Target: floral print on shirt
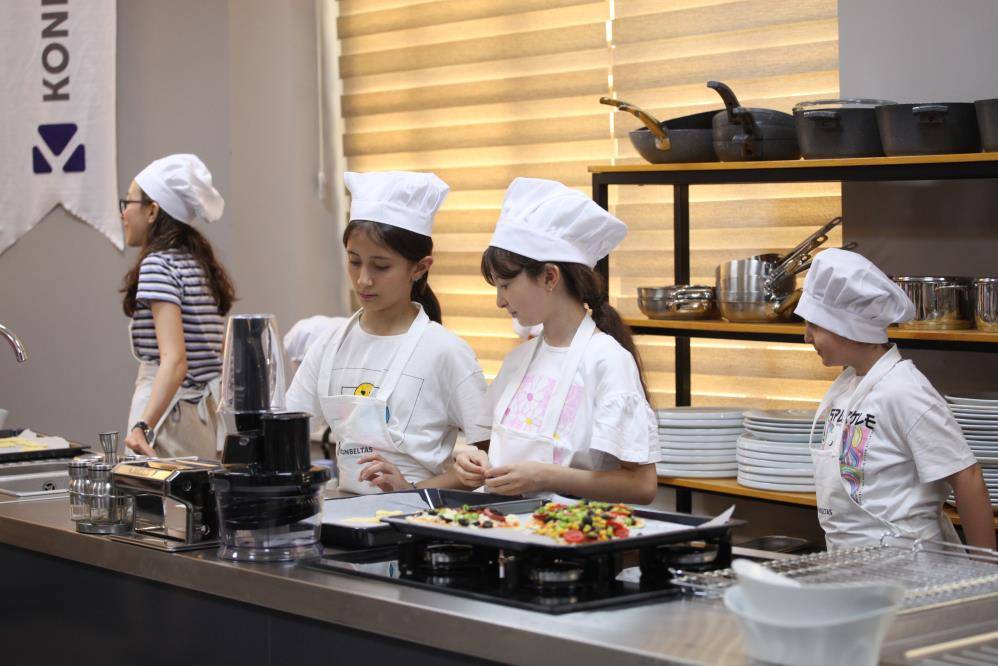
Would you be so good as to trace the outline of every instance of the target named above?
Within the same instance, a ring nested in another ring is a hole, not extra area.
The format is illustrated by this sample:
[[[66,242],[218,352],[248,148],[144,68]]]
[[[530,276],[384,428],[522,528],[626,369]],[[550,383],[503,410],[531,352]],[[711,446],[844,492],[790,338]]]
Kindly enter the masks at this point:
[[[535,434],[541,431],[544,414],[556,388],[557,380],[548,376],[528,373],[519,386],[501,420],[502,425],[516,431]],[[574,383],[570,388],[553,437],[558,444],[554,453],[556,465],[561,463],[560,458],[571,450],[571,446],[561,446],[562,433],[570,433],[576,420],[583,396],[582,387]]]

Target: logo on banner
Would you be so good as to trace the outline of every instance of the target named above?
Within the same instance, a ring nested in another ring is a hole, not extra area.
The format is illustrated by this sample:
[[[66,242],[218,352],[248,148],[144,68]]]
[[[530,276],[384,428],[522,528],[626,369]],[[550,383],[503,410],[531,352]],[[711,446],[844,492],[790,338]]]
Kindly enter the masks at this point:
[[[79,142],[71,151],[67,149],[77,132],[77,125],[72,123],[62,123],[58,124],[46,124],[38,126],[38,133],[43,140],[44,146],[34,146],[32,151],[33,161],[33,173],[38,174],[52,173],[54,163],[66,173],[83,172],[86,166],[85,145]],[[56,158],[61,157],[65,154],[69,156],[60,162]]]

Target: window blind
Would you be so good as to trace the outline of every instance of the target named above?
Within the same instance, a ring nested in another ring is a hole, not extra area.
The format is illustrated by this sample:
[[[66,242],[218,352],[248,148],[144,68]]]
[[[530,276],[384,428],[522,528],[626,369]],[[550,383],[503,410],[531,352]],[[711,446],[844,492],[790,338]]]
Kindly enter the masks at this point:
[[[704,85],[709,78],[727,82],[745,105],[790,110],[797,101],[838,95],[836,0],[468,0],[340,0],[337,24],[344,154],[348,170],[433,170],[453,188],[434,225],[435,262],[429,281],[442,303],[445,325],[469,340],[489,377],[496,373],[504,355],[518,344],[507,315],[495,307],[495,291],[479,276],[479,261],[491,235],[506,185],[516,176],[553,178],[590,195],[588,165],[596,163],[641,163],[626,137],[639,121],[597,103],[607,93],[643,107],[664,119],[721,107],[719,97]],[[792,185],[715,186],[691,187],[691,275],[694,282],[712,284],[717,263],[767,251],[785,251],[840,211],[838,184]],[[693,340],[693,402],[699,405],[805,406],[817,402],[834,373],[824,368],[808,345]],[[672,283],[671,187],[611,187],[611,209],[630,226],[629,236],[611,259],[611,299],[625,316],[638,316],[635,287]],[[642,337],[638,339],[656,406],[673,404],[673,340],[666,337]]]

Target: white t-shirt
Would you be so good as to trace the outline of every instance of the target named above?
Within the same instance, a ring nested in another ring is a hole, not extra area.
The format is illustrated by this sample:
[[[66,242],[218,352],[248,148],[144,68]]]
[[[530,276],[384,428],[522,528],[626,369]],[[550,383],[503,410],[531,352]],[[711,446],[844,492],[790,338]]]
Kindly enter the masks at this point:
[[[841,441],[839,468],[851,497],[869,512],[924,538],[940,538],[939,523],[941,506],[950,490],[945,478],[977,462],[944,400],[912,362],[906,360],[899,363],[877,383],[851,413],[844,413],[862,377],[857,377],[843,386],[841,392],[831,400],[821,446],[827,448]],[[818,505],[819,519],[831,547],[838,548],[872,545],[885,530],[884,525],[857,508],[848,516],[835,516],[830,508]],[[892,363],[900,357],[893,347],[877,363]]]
[[[590,341],[570,389],[555,432],[554,462],[580,469],[609,470],[620,468],[620,461],[642,464],[657,462],[659,449],[656,418],[644,395],[635,359],[609,335],[597,331]],[[521,432],[539,433],[547,405],[553,393],[569,348],[552,347],[542,340],[535,357],[501,420],[502,425]],[[489,389],[492,410],[519,366],[529,360],[531,345],[526,343],[511,351]]]
[[[487,408],[485,379],[474,353],[466,342],[437,323],[431,322],[406,366],[398,385],[389,398],[386,421],[395,421],[403,435],[400,451],[412,457],[412,466],[400,465],[400,470],[409,481],[420,481],[441,473],[453,450],[458,430],[463,431],[468,442],[488,440],[490,436],[490,421],[482,422],[481,416]],[[389,362],[405,335],[379,336],[365,332],[358,321],[348,332],[334,360],[329,386],[318,387],[320,367],[330,341],[346,323],[344,319],[323,340],[309,348],[287,394],[287,410],[309,412],[324,423],[318,395],[372,395],[377,388]]]

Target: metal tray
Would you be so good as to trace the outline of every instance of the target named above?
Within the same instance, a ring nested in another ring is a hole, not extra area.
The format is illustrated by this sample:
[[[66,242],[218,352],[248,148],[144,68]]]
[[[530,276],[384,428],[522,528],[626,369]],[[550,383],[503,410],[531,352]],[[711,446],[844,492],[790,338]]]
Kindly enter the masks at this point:
[[[369,548],[397,543],[405,539],[405,535],[386,524],[352,524],[345,521],[354,517],[373,517],[378,510],[400,510],[409,514],[430,508],[456,508],[464,505],[475,506],[515,501],[520,498],[486,493],[431,488],[330,499],[324,500],[322,515],[321,542],[326,545],[354,548]]]
[[[39,451],[32,451],[8,453],[0,453],[0,463],[4,463],[74,457],[91,451],[89,448],[76,444],[70,443],[68,448],[37,450]]]
[[[647,524],[640,534],[610,541],[587,543],[575,545],[559,544],[547,537],[523,531],[494,528],[490,530],[436,525],[424,523],[408,522],[408,516],[387,517],[381,520],[404,534],[478,545],[512,551],[542,550],[552,555],[579,556],[636,549],[643,547],[727,537],[734,527],[744,524],[744,520],[729,520],[725,523],[700,528],[703,523],[709,522],[712,518],[687,514],[635,509],[634,515],[644,519]],[[507,502],[500,504],[488,504],[508,514],[530,514],[547,501],[536,499],[528,499],[515,502]],[[683,529],[663,531],[664,523],[678,524],[689,527]]]

